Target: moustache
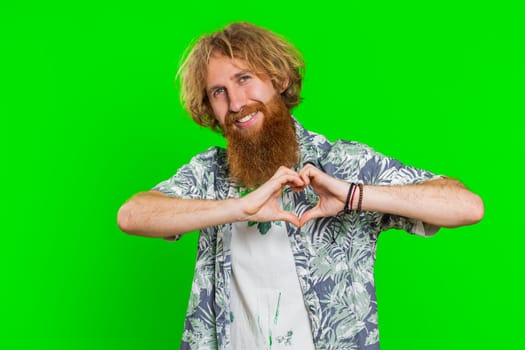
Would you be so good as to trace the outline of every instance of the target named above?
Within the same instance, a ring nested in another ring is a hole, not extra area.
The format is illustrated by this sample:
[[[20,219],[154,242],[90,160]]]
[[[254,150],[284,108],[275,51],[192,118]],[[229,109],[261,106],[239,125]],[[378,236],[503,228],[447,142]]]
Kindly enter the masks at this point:
[[[239,112],[230,112],[226,115],[225,120],[225,125],[230,128],[234,123],[243,118],[255,112],[260,111],[265,115],[268,113],[265,113],[267,110],[265,105],[261,102],[256,102],[249,105],[242,107]]]

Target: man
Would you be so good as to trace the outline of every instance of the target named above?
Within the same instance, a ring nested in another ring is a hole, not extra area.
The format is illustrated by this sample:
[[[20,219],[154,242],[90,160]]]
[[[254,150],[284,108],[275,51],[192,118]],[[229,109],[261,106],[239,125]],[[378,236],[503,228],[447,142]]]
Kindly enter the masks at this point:
[[[332,143],[321,135],[305,130],[289,111],[300,103],[303,63],[301,56],[291,44],[269,31],[244,23],[235,23],[220,31],[201,38],[188,55],[180,70],[184,105],[197,123],[223,133],[227,140],[227,150],[214,147],[195,157],[172,177],[150,191],[137,194],[122,206],[118,215],[118,224],[124,232],[154,237],[174,237],[195,230],[200,230],[198,257],[182,345],[186,349],[379,349],[376,300],[373,277],[376,241],[380,232],[394,227],[424,236],[432,236],[441,226],[452,227],[477,223],[483,217],[483,202],[457,181],[404,165],[356,142],[339,141]]]

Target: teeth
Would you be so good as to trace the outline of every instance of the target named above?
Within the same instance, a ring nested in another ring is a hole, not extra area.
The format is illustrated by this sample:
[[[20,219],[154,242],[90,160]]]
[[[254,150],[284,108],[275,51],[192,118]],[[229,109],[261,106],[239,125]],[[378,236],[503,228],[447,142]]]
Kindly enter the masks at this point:
[[[257,112],[255,112],[253,113],[248,115],[236,121],[242,123],[243,123],[248,121],[252,119],[253,117]]]

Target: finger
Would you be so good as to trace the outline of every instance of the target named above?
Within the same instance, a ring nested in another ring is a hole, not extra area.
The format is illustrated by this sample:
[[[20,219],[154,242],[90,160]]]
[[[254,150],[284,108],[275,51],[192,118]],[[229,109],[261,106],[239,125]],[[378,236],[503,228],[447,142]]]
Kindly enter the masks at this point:
[[[322,216],[322,213],[319,207],[317,206],[307,211],[301,216],[299,224],[301,228],[306,222],[307,222],[311,220]]]
[[[302,185],[304,186],[291,186],[289,187],[293,190],[291,191],[298,192],[303,191],[306,187],[306,185]]]
[[[251,214],[257,212],[261,207],[265,203],[272,198],[276,198],[280,195],[283,188],[286,185],[296,188],[300,188],[306,186],[302,180],[298,175],[298,174],[292,171],[291,174],[284,174],[274,179],[267,182],[263,185],[243,198],[246,203],[244,210]]]
[[[287,174],[289,175],[293,175],[293,174],[297,175],[297,172],[294,171],[284,166],[280,166],[277,170],[272,177],[272,178],[276,178],[283,175]]]
[[[290,212],[286,211],[283,211],[279,213],[281,214],[279,220],[284,221],[286,221],[296,226],[296,227],[300,227],[300,219],[294,214]]]
[[[310,177],[309,173],[303,172],[301,172],[300,175],[300,177],[305,184],[305,187],[309,185],[310,185]]]
[[[304,187],[305,185],[303,180],[298,174],[294,172],[295,173],[282,175],[276,179],[281,187],[287,185],[291,187]]]
[[[308,162],[303,163],[303,169],[306,168],[317,168],[317,166],[312,162],[308,161]]]
[[[293,186],[303,186],[304,184],[302,179],[296,174],[282,174],[278,176],[275,176],[258,189],[262,192],[265,190],[269,190],[273,194],[281,190],[284,186],[288,185]]]
[[[292,181],[287,182],[286,185],[290,186],[292,189],[292,190],[296,191],[304,189],[307,185],[305,184],[304,180],[299,177],[295,177]]]
[[[299,172],[299,176],[309,185],[311,181],[311,178],[313,178],[319,170],[317,168],[310,164],[308,164]]]

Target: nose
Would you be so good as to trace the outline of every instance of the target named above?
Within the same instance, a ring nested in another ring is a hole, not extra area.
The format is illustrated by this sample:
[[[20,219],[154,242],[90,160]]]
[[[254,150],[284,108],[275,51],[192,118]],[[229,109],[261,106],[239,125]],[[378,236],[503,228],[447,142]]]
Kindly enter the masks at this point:
[[[240,111],[246,104],[246,97],[244,91],[241,89],[231,89],[228,91],[229,107],[230,111],[236,113]]]

